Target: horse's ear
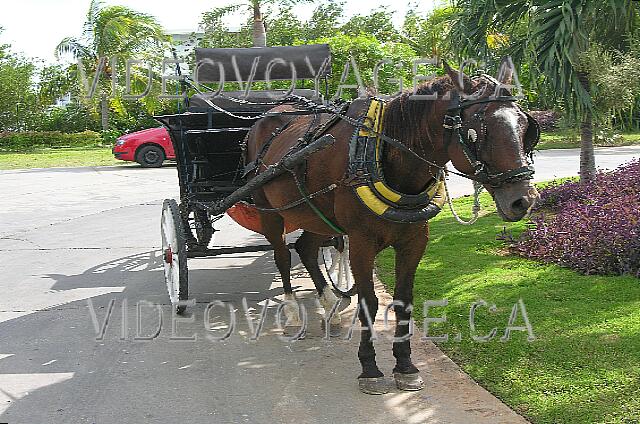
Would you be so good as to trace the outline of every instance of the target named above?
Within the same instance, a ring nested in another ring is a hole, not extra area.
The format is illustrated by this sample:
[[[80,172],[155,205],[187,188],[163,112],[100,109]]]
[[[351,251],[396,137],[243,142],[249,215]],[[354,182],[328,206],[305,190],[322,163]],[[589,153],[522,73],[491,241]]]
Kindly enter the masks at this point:
[[[501,62],[500,68],[499,69],[498,76],[497,80],[502,84],[507,85],[512,85],[514,72],[513,68],[513,64],[509,57],[504,57]]]
[[[446,73],[450,78],[455,87],[461,92],[467,92],[471,87],[471,82],[468,77],[461,72],[452,68],[447,62],[443,60],[443,67]]]

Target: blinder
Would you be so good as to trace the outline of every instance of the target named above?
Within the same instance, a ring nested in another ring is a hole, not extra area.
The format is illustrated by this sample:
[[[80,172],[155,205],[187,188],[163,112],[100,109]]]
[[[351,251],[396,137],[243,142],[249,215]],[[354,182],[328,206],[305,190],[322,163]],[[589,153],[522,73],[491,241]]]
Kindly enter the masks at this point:
[[[527,155],[531,155],[534,149],[540,140],[540,126],[537,120],[531,115],[527,111],[521,110],[526,116],[528,120],[528,125],[527,130],[525,134],[523,146],[524,150]]]

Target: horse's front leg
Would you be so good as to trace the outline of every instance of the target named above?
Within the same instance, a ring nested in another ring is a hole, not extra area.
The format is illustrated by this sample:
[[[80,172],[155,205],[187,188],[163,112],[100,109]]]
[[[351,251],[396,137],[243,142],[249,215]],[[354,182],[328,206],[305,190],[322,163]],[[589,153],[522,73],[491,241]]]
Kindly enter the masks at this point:
[[[396,264],[395,268],[396,282],[394,294],[394,308],[396,319],[395,340],[393,344],[393,354],[396,359],[396,363],[393,372],[398,389],[412,391],[424,389],[424,382],[420,375],[419,371],[411,361],[410,332],[410,322],[413,305],[413,284],[417,267],[424,253],[428,239],[428,224],[418,226],[418,231],[407,231],[398,244],[394,245],[396,253]]]
[[[357,288],[359,318],[362,328],[358,354],[362,369],[362,373],[358,376],[359,387],[362,392],[369,394],[384,394],[390,390],[384,379],[384,375],[377,366],[375,358],[376,355],[372,338],[372,328],[378,308],[378,300],[374,290],[373,273],[374,259],[379,250],[372,241],[350,235],[350,244],[349,257],[352,271]]]

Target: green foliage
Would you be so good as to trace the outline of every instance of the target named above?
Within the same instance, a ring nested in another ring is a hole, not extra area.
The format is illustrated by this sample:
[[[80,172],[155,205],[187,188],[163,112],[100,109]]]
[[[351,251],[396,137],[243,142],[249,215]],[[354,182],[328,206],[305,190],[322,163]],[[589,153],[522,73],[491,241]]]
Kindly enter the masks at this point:
[[[265,24],[267,28],[267,45],[274,46],[285,46],[292,45],[300,36],[302,23],[292,11],[290,8],[284,8],[278,12],[280,13],[270,15],[265,18]]]
[[[295,37],[293,33],[300,30],[300,24],[297,18],[291,11],[291,7],[296,4],[309,2],[314,0],[244,0],[224,6],[217,7],[203,13],[201,25],[205,30],[205,36],[202,43],[202,47],[251,47],[255,45],[261,45],[260,34],[254,32],[254,19],[258,13],[263,22],[263,31],[268,27],[266,45],[270,46],[279,45],[290,45]],[[247,21],[243,24],[238,32],[231,32],[225,21],[226,15],[240,11],[247,13]],[[271,26],[274,22],[278,29],[272,32]]]
[[[344,12],[344,3],[333,0],[329,0],[318,4],[314,10],[310,19],[303,24],[302,35],[299,39],[310,40],[325,37],[331,37],[339,34],[340,28],[340,19]]]
[[[110,129],[112,130],[101,131],[101,136],[103,143],[107,145],[111,145],[115,144],[116,140],[122,135],[122,132],[119,130]]]
[[[35,149],[48,148],[83,147],[93,147],[103,145],[103,140],[100,134],[92,131],[86,131],[79,133],[63,133],[59,131],[50,131],[48,132],[38,132],[0,133],[0,151],[11,152],[17,152],[30,151]]]
[[[596,115],[601,125],[610,125],[613,118],[617,115],[619,116],[635,107],[636,100],[640,95],[640,57],[632,53],[625,53],[608,50],[598,43],[592,43],[589,49],[579,56],[579,68],[587,73],[591,82],[593,103],[598,112]]]
[[[6,44],[0,44],[0,60],[2,60],[8,53],[8,51],[10,47],[10,45]],[[4,28],[0,26],[0,35],[4,30]]]
[[[74,102],[64,107],[52,107],[44,117],[40,129],[44,131],[59,131],[69,133],[81,132],[87,130],[98,131],[100,128],[99,116],[93,111],[81,103]]]
[[[371,12],[367,15],[355,15],[348,20],[341,28],[341,32],[346,35],[355,36],[364,34],[373,36],[380,42],[395,41],[399,41],[400,37],[392,22],[392,13],[382,8]]]
[[[40,112],[40,107],[33,82],[35,72],[35,68],[34,64],[21,57],[12,55],[6,55],[0,62],[0,131],[33,129],[37,124]]]
[[[450,40],[457,53],[462,56],[469,56],[491,61],[495,56],[495,52],[512,54],[516,63],[522,60],[529,64],[532,81],[541,78],[547,94],[553,99],[561,99],[568,113],[576,117],[595,111],[589,92],[589,82],[581,81],[580,58],[593,42],[607,43],[606,48],[610,49],[622,45],[620,39],[630,36],[638,15],[638,5],[630,0],[559,0],[555,1],[537,0],[496,1],[492,0],[456,0]],[[490,45],[491,36],[507,37],[508,43],[500,49]],[[627,35],[611,37],[612,31]]]
[[[417,53],[424,57],[430,57],[447,58],[451,56],[451,51],[448,41],[446,37],[450,30],[450,23],[455,12],[452,7],[437,7],[426,16],[422,16],[416,9],[411,9],[407,12],[402,29],[403,40],[407,42],[415,49]]]
[[[44,105],[52,105],[59,99],[63,98],[66,94],[78,95],[77,84],[72,73],[67,69],[60,65],[44,66],[39,72],[38,95],[40,103]]]
[[[84,33],[82,38],[67,37],[60,42],[55,51],[57,56],[69,54],[80,62],[71,66],[66,70],[77,78],[77,85],[71,89],[83,96],[87,95],[84,83],[79,80],[85,76],[90,82],[97,71],[101,69],[104,60],[109,60],[104,69],[105,78],[101,78],[98,91],[91,100],[93,110],[99,110],[98,103],[104,100],[111,87],[110,79],[113,72],[111,60],[116,57],[116,66],[123,84],[126,59],[133,58],[154,64],[155,71],[152,76],[156,86],[160,84],[160,74],[159,65],[169,40],[159,23],[150,15],[121,6],[103,6],[102,1],[92,0],[84,27]],[[108,106],[119,115],[127,115],[128,102],[123,102],[122,92],[118,92]],[[163,106],[156,100],[158,96],[147,96],[143,104],[148,107],[147,113],[152,113]],[[138,69],[133,72],[134,87],[146,84],[146,72]],[[107,116],[102,116],[103,121],[107,122]]]
[[[204,13],[200,24],[204,31],[204,36],[200,43],[200,47],[209,48],[242,47],[251,47],[252,39],[251,26],[248,21],[242,25],[239,32],[232,32],[224,19],[227,14],[237,10],[237,5],[218,7]]]
[[[153,16],[145,13],[138,12],[123,6],[110,6],[104,7],[100,0],[92,0],[84,27],[83,39],[67,38],[62,41],[56,49],[56,54],[70,53],[75,57],[92,60],[104,57],[120,56],[129,57],[136,53],[142,53],[162,46],[162,43],[168,41],[167,37],[162,29]]]
[[[403,63],[400,70],[391,65],[386,65],[380,68],[379,77],[380,94],[393,94],[398,91],[398,84],[390,83],[389,78],[401,78],[405,87],[411,85],[411,62],[417,55],[411,47],[405,44],[392,42],[382,43],[371,34],[361,34],[357,36],[337,35],[332,37],[309,40],[305,43],[300,42],[296,44],[307,44],[325,43],[329,45],[332,53],[332,72],[329,80],[330,96],[336,95],[346,64],[350,64],[348,76],[344,84],[349,85],[357,84],[356,74],[350,62],[351,57],[355,62],[365,89],[373,87],[373,73],[375,67],[381,59],[390,59],[396,63]],[[353,98],[359,96],[354,88],[344,92]]]

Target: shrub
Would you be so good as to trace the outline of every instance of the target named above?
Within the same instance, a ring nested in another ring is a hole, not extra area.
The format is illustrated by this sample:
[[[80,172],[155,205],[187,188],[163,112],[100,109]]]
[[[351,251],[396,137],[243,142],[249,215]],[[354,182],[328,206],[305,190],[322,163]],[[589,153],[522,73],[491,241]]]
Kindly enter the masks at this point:
[[[565,266],[586,274],[631,274],[640,277],[640,159],[624,165],[609,173],[600,172],[592,183],[569,182],[549,186],[541,191],[541,200],[529,230],[525,231],[514,246],[517,252],[523,256]]]
[[[53,107],[49,109],[47,114],[43,118],[43,123],[38,129],[44,131],[57,131],[67,133],[76,133],[86,131],[99,131],[101,127],[99,117],[96,113],[92,111],[84,104],[75,102],[63,107]]]
[[[109,129],[111,130],[102,131],[101,134],[102,139],[104,144],[108,145],[112,145],[115,144],[116,140],[123,134],[120,130],[116,129]]]
[[[9,133],[11,132],[0,133],[0,151],[28,151],[39,148],[87,147],[93,147],[105,144],[100,134],[92,131],[87,131],[68,134],[55,131],[48,132],[29,132]]]

